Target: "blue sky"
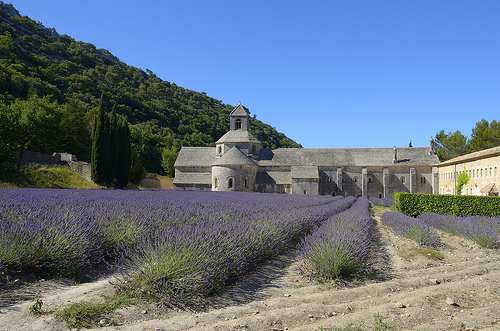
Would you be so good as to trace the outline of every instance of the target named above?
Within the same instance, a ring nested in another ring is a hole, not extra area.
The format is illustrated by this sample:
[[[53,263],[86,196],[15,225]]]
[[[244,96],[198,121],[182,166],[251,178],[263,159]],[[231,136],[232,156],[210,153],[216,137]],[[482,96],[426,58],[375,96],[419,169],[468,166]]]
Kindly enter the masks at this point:
[[[442,129],[449,133],[458,130],[469,136],[475,123],[483,119],[500,121],[500,1],[425,1],[377,1],[309,1],[236,1],[147,0],[139,1],[91,0],[79,1],[57,0],[3,0],[13,4],[21,13],[79,41],[89,42],[100,48],[107,49],[125,63],[145,70],[149,69],[162,79],[192,90],[206,92],[209,96],[235,106],[239,101],[261,120],[308,148],[371,147],[406,147],[411,139],[414,146],[428,146],[430,138]]]

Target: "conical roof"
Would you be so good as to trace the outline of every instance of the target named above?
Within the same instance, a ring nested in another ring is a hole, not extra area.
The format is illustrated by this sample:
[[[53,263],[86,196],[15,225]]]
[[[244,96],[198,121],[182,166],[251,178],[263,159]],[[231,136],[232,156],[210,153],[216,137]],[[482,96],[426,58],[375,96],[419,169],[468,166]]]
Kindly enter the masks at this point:
[[[244,165],[257,166],[257,164],[249,157],[236,147],[233,147],[226,153],[221,157],[216,159],[212,164],[214,166],[223,166],[240,165]]]

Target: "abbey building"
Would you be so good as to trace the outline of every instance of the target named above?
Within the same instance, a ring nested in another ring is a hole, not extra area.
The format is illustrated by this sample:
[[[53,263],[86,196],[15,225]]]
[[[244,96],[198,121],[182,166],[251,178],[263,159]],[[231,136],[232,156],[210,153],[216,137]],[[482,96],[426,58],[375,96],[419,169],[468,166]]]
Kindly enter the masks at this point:
[[[246,108],[240,104],[230,113],[230,130],[217,141],[215,147],[183,147],[174,165],[175,169],[174,188],[222,191],[247,191],[304,194],[312,194],[393,198],[395,192],[428,193],[439,193],[439,178],[436,166],[439,162],[431,140],[430,147],[386,148],[324,148],[320,149],[290,148],[266,149],[249,131],[249,117]]]

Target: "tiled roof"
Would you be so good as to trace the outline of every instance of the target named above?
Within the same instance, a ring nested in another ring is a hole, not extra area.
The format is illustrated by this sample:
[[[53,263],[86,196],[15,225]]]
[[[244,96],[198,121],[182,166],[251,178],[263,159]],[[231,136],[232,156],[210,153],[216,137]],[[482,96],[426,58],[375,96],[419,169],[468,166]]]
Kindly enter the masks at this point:
[[[318,166],[292,166],[291,169],[291,176],[292,178],[303,179],[312,179],[319,178]]]
[[[357,167],[382,166],[432,166],[439,163],[438,157],[434,154],[429,155],[429,148],[425,147],[413,147],[409,148],[397,148],[398,163],[393,163],[394,148],[333,148],[317,149],[295,148],[263,149],[257,162],[261,166],[325,166],[346,167],[350,166]]]
[[[495,147],[488,149],[472,153],[471,153],[461,156],[445,161],[439,164],[438,166],[445,166],[459,163],[466,162],[493,156],[500,155],[500,146],[496,147]]]
[[[212,176],[211,172],[204,172],[200,173],[196,172],[197,173],[191,172],[177,172],[175,178],[174,176],[173,184],[206,184],[210,185],[211,184]]]
[[[249,142],[260,143],[260,141],[252,135],[249,131],[243,129],[240,129],[236,130],[231,130],[229,131],[220,138],[216,143],[216,144],[223,143],[240,143]]]
[[[246,155],[236,147],[233,147],[221,157],[217,158],[213,161],[212,165],[217,166],[222,166],[241,165],[245,165],[258,166],[251,158]]]
[[[173,167],[211,167],[212,163],[215,158],[215,147],[182,147],[176,160]]]

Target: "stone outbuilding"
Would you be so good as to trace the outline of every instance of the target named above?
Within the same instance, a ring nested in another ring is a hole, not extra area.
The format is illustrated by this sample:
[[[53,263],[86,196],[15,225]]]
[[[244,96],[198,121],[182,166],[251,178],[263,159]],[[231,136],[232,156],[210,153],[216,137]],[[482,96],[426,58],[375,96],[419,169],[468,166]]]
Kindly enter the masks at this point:
[[[347,196],[384,197],[393,198],[395,192],[430,193],[439,193],[438,173],[436,166],[439,162],[433,147],[432,139],[429,147],[387,148],[325,148],[321,149],[289,148],[268,149],[263,147],[260,141],[249,132],[249,121],[248,110],[240,104],[230,113],[230,130],[216,142],[216,147],[183,147],[174,165],[175,169],[174,188],[225,191],[245,191],[305,194],[340,195]]]

